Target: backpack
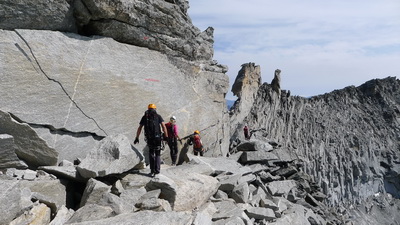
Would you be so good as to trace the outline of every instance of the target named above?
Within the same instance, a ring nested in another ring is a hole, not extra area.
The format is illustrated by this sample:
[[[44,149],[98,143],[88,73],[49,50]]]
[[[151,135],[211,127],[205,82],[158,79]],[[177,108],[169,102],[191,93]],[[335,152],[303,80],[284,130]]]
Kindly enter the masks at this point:
[[[147,144],[154,146],[160,146],[162,137],[161,132],[159,117],[155,110],[147,110],[145,113],[145,123],[146,121],[144,128],[146,140]]]
[[[175,125],[170,123],[167,123],[165,124],[167,129],[168,135],[168,139],[173,139],[175,137],[174,128]]]
[[[198,135],[194,135],[193,138],[193,144],[194,148],[198,149],[202,148],[202,144],[200,138],[200,136]]]

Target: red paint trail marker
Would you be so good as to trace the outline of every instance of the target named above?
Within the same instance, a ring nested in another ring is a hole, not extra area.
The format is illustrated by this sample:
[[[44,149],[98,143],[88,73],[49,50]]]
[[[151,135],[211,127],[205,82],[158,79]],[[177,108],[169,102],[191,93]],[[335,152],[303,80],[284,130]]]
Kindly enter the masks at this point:
[[[148,78],[144,80],[154,82],[161,82],[159,80],[155,79]]]
[[[145,40],[149,39],[149,37],[145,36],[144,39]]]

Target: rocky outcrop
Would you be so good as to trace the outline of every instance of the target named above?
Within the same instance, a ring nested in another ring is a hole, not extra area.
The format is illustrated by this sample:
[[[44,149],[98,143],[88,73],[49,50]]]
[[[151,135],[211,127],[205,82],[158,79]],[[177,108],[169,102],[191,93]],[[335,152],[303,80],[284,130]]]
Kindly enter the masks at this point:
[[[74,0],[56,0],[52,1],[46,0],[26,0],[22,1],[6,0],[2,0],[0,3],[0,29],[10,30],[19,29],[46,30],[55,30],[69,32],[76,32],[77,30],[73,7],[70,6]]]
[[[61,0],[51,1],[45,0],[17,2],[9,0],[0,2],[0,29],[12,30],[18,29],[48,30],[79,33],[85,35],[99,35],[112,38],[120,42],[148,48],[176,57],[182,57],[191,60],[201,60],[210,61],[213,57],[213,28],[209,27],[203,33],[193,25],[187,11],[189,4],[186,0],[169,1],[163,0],[151,0],[128,1],[120,0],[114,1],[92,0]]]
[[[245,124],[243,122],[244,119],[249,113],[254,101],[257,96],[257,91],[262,83],[261,76],[260,66],[253,63],[247,63],[243,64],[241,70],[239,71],[231,90],[234,95],[238,97],[230,111],[231,139],[235,139],[239,137],[237,131],[242,130]]]
[[[254,104],[250,112],[243,121],[248,124],[252,131],[253,137],[262,137],[273,143],[280,143],[299,159],[304,166],[301,170],[311,175],[315,181],[322,187],[322,191],[327,197],[326,202],[331,206],[350,206],[355,207],[377,193],[389,194],[397,199],[400,195],[400,166],[399,138],[400,124],[400,81],[394,77],[372,80],[358,87],[351,86],[341,90],[310,98],[304,98],[290,95],[287,91],[281,89],[281,95],[277,95],[274,86],[265,83],[260,87]]]

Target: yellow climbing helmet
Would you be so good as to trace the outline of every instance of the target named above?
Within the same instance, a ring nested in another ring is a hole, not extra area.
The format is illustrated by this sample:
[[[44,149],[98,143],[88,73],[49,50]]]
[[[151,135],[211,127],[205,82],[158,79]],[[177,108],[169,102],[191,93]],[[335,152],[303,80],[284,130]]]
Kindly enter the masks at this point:
[[[148,107],[148,109],[156,109],[156,105],[154,104],[149,104]]]
[[[199,134],[201,133],[197,130],[195,130],[194,132],[195,134]]]

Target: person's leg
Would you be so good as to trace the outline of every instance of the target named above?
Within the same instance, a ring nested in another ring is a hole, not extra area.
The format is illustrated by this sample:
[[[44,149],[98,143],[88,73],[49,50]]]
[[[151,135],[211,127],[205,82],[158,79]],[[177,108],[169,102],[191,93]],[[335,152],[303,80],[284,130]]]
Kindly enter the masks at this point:
[[[155,174],[159,174],[160,172],[161,156],[161,146],[157,146],[154,152],[155,152],[155,165],[154,172]]]
[[[171,156],[172,164],[175,165],[176,165],[177,156],[178,152],[178,147],[176,139],[172,144],[171,147],[172,147],[171,150]]]
[[[201,157],[202,155],[203,157],[204,152],[205,151],[200,150],[199,152]]]
[[[149,157],[150,165],[151,173],[155,173],[156,158],[155,149],[153,146],[149,146]]]
[[[168,140],[168,144],[170,151],[170,155],[172,164],[174,164],[173,155],[174,149],[173,142],[170,140]]]
[[[198,151],[194,150],[193,152],[196,157],[198,155]]]

